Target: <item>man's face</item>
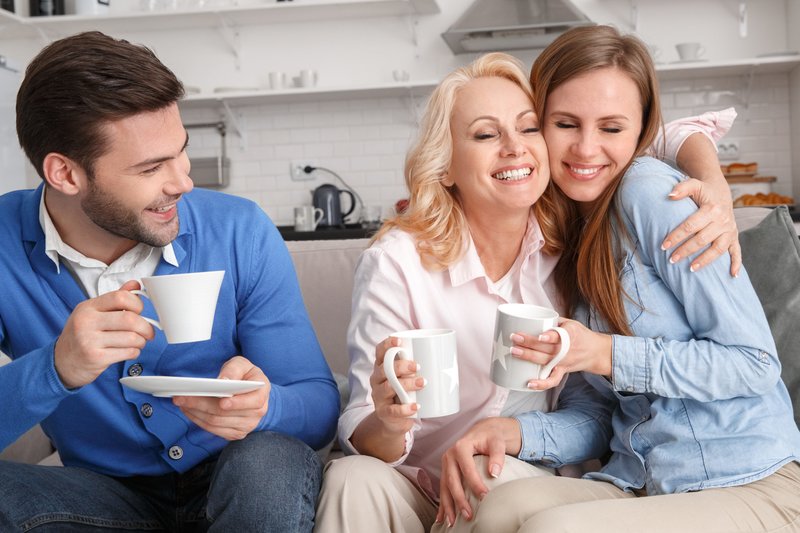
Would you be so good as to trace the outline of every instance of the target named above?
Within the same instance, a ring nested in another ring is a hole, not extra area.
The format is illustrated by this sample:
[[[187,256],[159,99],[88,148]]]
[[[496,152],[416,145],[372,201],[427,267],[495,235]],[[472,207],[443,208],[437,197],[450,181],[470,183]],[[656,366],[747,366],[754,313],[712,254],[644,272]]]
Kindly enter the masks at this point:
[[[180,117],[177,103],[161,110],[143,113],[106,124],[104,128],[109,144],[108,151],[94,162],[94,173],[81,197],[81,208],[88,218],[96,225],[112,235],[158,247],[164,246],[174,240],[179,230],[177,203],[182,195],[192,190],[193,184],[189,176],[190,164],[185,150],[188,138]]]

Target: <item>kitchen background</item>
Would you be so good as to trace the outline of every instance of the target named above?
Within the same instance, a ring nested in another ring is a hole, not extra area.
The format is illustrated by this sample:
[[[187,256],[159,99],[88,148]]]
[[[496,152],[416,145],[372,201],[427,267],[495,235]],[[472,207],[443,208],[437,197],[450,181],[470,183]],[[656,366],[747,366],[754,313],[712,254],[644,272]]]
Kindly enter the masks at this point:
[[[333,170],[357,191],[365,204],[381,205],[385,216],[404,195],[403,162],[425,100],[436,81],[453,68],[472,60],[476,53],[454,54],[441,35],[471,6],[473,0],[231,0],[110,0],[109,11],[95,15],[71,15],[28,18],[29,0],[16,0],[16,14],[0,11],[0,54],[11,68],[22,71],[29,60],[50,40],[91,28],[149,46],[181,78],[191,92],[181,106],[185,124],[212,125],[190,130],[190,154],[197,170],[221,151],[221,138],[214,124],[224,122],[230,182],[220,190],[254,200],[280,225],[292,225],[294,206],[311,204],[311,190],[323,183],[342,184],[324,170],[292,179],[290,166],[308,164]],[[740,115],[725,142],[725,162],[758,162],[758,174],[777,178],[771,185],[773,192],[797,198],[800,186],[800,144],[800,33],[800,0],[572,0],[594,22],[612,24],[641,36],[653,49],[660,71],[663,107],[667,119],[732,106]],[[13,125],[14,99],[21,75],[0,67],[0,192],[39,184],[39,179],[20,156]],[[675,43],[700,42],[705,48],[704,61],[678,62]],[[317,71],[317,83],[308,87],[292,88],[292,78],[307,68]],[[284,72],[290,87],[270,88],[269,72]],[[537,50],[512,51],[530,66]]]

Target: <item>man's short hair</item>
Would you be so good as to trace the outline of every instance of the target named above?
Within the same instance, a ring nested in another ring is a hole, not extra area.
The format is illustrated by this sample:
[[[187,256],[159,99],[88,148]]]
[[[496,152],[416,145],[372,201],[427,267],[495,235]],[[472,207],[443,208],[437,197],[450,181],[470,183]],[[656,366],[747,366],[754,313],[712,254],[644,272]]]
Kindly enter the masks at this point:
[[[107,140],[102,131],[104,124],[141,113],[160,110],[178,101],[184,94],[183,86],[171,70],[164,65],[149,48],[93,31],[78,34],[58,40],[45,47],[29,64],[17,95],[16,108],[16,126],[20,144],[40,176],[44,178],[43,159],[49,153],[54,152],[62,154],[77,162],[92,177],[94,162],[108,150]]]

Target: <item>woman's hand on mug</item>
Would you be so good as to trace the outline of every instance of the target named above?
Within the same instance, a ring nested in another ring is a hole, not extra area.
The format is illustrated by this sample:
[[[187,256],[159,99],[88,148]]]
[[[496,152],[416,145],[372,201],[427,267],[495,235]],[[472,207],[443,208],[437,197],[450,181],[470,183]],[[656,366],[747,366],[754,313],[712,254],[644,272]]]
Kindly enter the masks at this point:
[[[570,372],[583,371],[610,377],[611,371],[612,339],[610,335],[594,332],[579,322],[563,318],[559,325],[569,333],[571,345],[568,353],[553,369],[548,379],[534,379],[529,382],[529,388],[536,390],[546,390],[557,386],[561,381],[564,375]],[[515,346],[512,352],[515,356],[541,364],[547,363],[557,351],[560,340],[558,334],[553,331],[546,331],[540,335],[515,334],[514,340]]]
[[[383,362],[387,350],[392,347],[399,346],[400,342],[397,338],[389,337],[376,346],[376,355],[374,368],[370,380],[372,391],[372,397],[375,407],[375,414],[388,431],[394,433],[405,433],[410,430],[413,425],[414,421],[411,417],[416,413],[418,408],[417,404],[403,404],[398,402],[396,393],[392,388],[383,369]],[[402,359],[397,359],[394,363],[395,372],[404,389],[410,393],[422,389],[424,385],[424,379],[416,376],[416,362]]]

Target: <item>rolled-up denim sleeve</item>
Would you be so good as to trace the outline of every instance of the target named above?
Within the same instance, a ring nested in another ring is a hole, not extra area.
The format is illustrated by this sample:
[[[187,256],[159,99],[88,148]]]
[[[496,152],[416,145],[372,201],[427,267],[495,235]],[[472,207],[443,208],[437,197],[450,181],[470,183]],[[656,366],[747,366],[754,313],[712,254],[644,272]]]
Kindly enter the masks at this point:
[[[615,402],[610,386],[603,391],[588,383],[582,372],[568,375],[568,380],[559,397],[557,409],[551,412],[532,411],[514,416],[520,423],[522,438],[522,446],[518,458],[530,462],[536,462],[551,467],[558,467],[569,464],[576,464],[587,460],[601,457],[607,452],[612,433],[611,424],[611,415]],[[593,375],[591,379],[605,379]]]

